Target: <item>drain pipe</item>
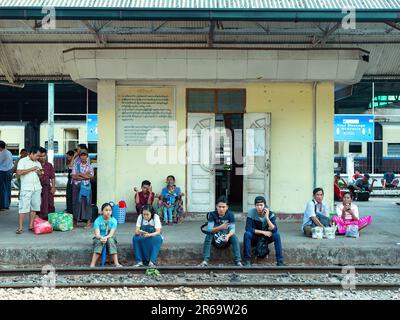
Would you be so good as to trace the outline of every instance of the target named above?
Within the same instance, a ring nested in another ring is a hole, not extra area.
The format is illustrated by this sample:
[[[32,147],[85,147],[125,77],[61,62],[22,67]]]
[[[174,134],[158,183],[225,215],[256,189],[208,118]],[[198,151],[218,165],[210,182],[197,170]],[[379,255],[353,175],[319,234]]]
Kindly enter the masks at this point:
[[[313,189],[317,188],[316,187],[317,173],[317,135],[316,130],[317,132],[317,103],[316,101],[317,97],[316,93],[316,89],[318,82],[314,81],[313,86]]]

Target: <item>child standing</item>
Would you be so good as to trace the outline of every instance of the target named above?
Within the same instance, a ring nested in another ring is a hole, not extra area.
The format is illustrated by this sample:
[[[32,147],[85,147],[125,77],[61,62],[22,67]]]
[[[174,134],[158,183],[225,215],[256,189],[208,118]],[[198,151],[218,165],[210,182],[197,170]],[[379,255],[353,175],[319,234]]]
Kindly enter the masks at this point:
[[[117,220],[113,217],[111,217],[112,211],[111,205],[108,203],[104,203],[101,208],[102,215],[97,218],[94,223],[95,236],[93,239],[93,251],[94,251],[90,267],[95,267],[97,261],[103,250],[108,250],[108,252],[112,257],[115,266],[119,267],[123,266],[118,262],[117,247],[117,240],[115,234],[117,227]]]
[[[178,194],[176,192],[176,186],[170,183],[167,187],[167,191],[168,191],[163,198],[163,207],[164,219],[164,223],[168,225],[173,223],[173,211],[175,210],[175,206],[177,202],[178,198]]]

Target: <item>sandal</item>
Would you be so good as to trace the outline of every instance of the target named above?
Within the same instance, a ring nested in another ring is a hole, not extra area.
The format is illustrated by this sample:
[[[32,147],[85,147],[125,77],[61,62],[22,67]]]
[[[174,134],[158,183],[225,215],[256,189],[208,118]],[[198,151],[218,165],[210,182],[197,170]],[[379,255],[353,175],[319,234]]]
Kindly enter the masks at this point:
[[[30,232],[34,232],[34,228],[30,228],[28,229]]]
[[[16,234],[22,234],[23,233],[23,229],[17,229],[16,232]]]

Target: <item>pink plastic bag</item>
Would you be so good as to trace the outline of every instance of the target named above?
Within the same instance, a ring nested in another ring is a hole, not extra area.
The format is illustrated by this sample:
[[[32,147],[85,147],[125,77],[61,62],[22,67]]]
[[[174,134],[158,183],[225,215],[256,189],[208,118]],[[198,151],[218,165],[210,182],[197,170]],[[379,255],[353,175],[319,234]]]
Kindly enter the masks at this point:
[[[49,222],[45,220],[38,218],[37,217],[34,221],[34,233],[37,234],[44,234],[51,233],[53,232],[53,228]]]

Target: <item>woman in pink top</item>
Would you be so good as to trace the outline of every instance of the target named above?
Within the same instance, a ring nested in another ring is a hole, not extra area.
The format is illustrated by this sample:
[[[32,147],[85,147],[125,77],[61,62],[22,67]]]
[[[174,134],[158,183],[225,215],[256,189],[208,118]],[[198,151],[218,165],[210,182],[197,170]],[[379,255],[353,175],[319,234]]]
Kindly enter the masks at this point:
[[[359,230],[359,231],[372,223],[372,217],[370,216],[360,218],[358,208],[355,204],[352,203],[352,197],[350,193],[346,192],[343,196],[343,202],[337,205],[336,210],[337,216],[332,217],[332,221],[337,225],[337,229],[339,234],[345,234],[348,225],[357,225]]]

